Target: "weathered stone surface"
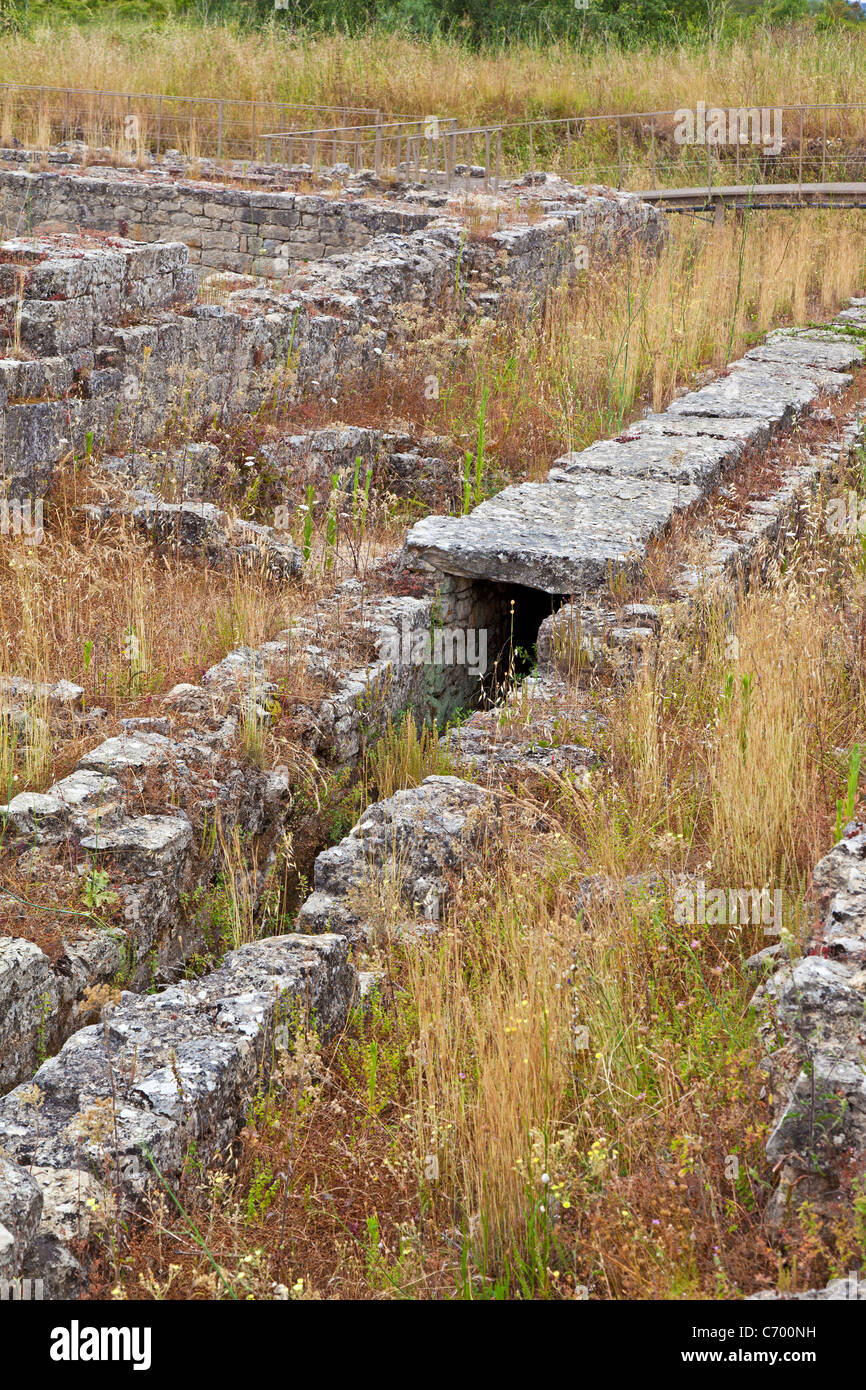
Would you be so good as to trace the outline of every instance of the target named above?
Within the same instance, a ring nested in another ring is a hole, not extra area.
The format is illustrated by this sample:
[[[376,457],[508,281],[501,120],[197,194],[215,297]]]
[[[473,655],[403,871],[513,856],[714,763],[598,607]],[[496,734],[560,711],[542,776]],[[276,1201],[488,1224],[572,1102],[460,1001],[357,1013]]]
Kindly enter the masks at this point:
[[[589,474],[574,482],[525,483],[507,489],[463,518],[429,517],[417,523],[406,537],[406,556],[420,558],[446,573],[487,578],[559,594],[577,593],[606,583],[612,566],[633,573],[642,560],[647,542],[662,531],[676,511],[687,508],[700,499],[701,491],[696,486]]]
[[[458,762],[483,779],[484,783],[523,783],[551,772],[581,777],[599,761],[592,750],[562,731],[563,718],[557,695],[561,693],[540,680],[528,680],[520,685],[502,707],[477,712],[442,736],[441,743]]]
[[[708,436],[742,445],[743,450],[751,445],[761,446],[767,443],[771,433],[772,423],[766,419],[755,419],[744,416],[727,418],[718,416],[695,414],[676,415],[669,411],[661,414],[650,413],[641,419],[630,424],[619,438],[623,440],[648,436],[668,435],[675,437]]]
[[[19,1088],[0,1101],[0,1145],[10,1161],[11,1177],[0,1168],[0,1223],[11,1202],[3,1194],[16,1182],[30,1202],[15,1262],[47,1281],[52,1294],[69,1294],[76,1264],[64,1249],[83,1203],[83,1217],[93,1181],[101,1178],[121,1202],[128,1202],[155,1180],[150,1158],[167,1180],[176,1179],[191,1141],[202,1160],[224,1153],[245,1113],[263,1066],[268,1066],[274,1053],[290,1048],[297,1028],[315,1028],[326,1039],[343,1027],[358,986],[344,939],[329,934],[313,938],[294,935],[267,939],[228,954],[220,970],[153,995],[125,995],[109,1016],[107,1025],[82,1028],[34,1076],[33,1089]],[[49,1199],[44,1227],[33,1236],[33,1214],[39,1204],[22,1172],[28,1166]]]
[[[822,930],[809,947],[814,953],[793,961],[785,961],[758,989],[752,1002],[758,1010],[769,1043],[780,1028],[786,1044],[770,1053],[770,1068],[778,1075],[773,1087],[778,1096],[775,1125],[767,1142],[767,1156],[781,1168],[780,1183],[768,1216],[771,1226],[781,1224],[789,1200],[832,1201],[843,1165],[861,1174],[866,1166],[866,1069],[862,1041],[866,985],[866,829],[851,824],[844,838],[815,866],[814,885],[824,917]]]
[[[811,368],[845,374],[850,367],[862,364],[864,357],[864,348],[850,340],[814,332],[780,330],[769,334],[764,344],[757,346],[746,353],[744,360],[762,362],[777,361],[807,371]]]
[[[743,444],[737,439],[725,441],[702,435],[679,437],[646,432],[633,439],[627,438],[599,441],[583,451],[567,454],[557,460],[549,474],[550,480],[572,480],[588,473],[598,473],[617,478],[651,479],[669,483],[693,483],[705,494],[718,482],[721,471],[728,468],[742,456]]]
[[[129,770],[136,771],[165,762],[171,747],[171,740],[159,733],[144,733],[140,734],[123,734],[109,738],[82,757],[78,764],[78,770],[87,770],[112,776]]]
[[[4,806],[0,806],[0,818],[12,824],[17,834],[34,837],[37,842],[45,833],[49,836],[58,833],[62,834],[69,817],[69,809],[66,803],[55,795],[40,793],[20,793]]]
[[[479,856],[495,826],[498,813],[496,801],[486,789],[455,777],[431,776],[418,787],[398,792],[388,800],[371,805],[347,837],[317,857],[314,869],[314,891],[299,911],[297,925],[302,931],[319,932],[337,928],[352,938],[366,938],[381,928],[395,925],[363,914],[359,896],[387,882],[390,892],[405,911],[407,919],[435,925],[448,902],[448,873],[458,871],[467,855]]]
[[[1,937],[0,942],[0,1090],[6,1090],[20,1077],[22,1059],[25,1071],[30,1058],[37,1056],[40,1041],[40,1032],[45,1027],[45,1016],[58,1006],[60,989],[48,958],[37,945],[21,938]]]
[[[187,683],[182,683],[175,686],[166,694],[162,696],[162,703],[181,712],[196,714],[211,714],[215,709],[215,701],[213,695],[200,686]]]
[[[120,786],[116,779],[89,769],[81,769],[70,774],[52,786],[51,795],[64,803],[69,809],[71,820],[78,830],[84,832],[109,824],[121,814]]]
[[[14,1279],[20,1274],[25,1256],[36,1236],[42,1208],[42,1195],[38,1184],[26,1170],[0,1156],[0,1281]]]
[[[192,842],[192,828],[188,820],[164,815],[145,815],[123,821],[96,834],[83,837],[81,841],[82,848],[109,855],[123,863],[146,865],[148,873],[171,873]]]
[[[762,419],[774,425],[785,424],[809,406],[820,395],[820,388],[813,379],[802,376],[790,381],[769,371],[767,365],[752,362],[738,370],[732,370],[710,384],[676,399],[669,408],[668,414],[676,416],[715,416],[732,419]]]

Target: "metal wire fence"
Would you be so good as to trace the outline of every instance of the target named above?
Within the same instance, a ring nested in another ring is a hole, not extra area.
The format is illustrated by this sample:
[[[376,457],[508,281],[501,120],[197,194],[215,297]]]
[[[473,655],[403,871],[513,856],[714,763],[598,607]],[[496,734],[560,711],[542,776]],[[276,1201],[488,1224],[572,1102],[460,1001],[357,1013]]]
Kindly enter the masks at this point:
[[[462,128],[456,119],[431,117],[345,126],[322,125],[286,134],[267,132],[264,142],[269,155],[292,164],[299,158],[314,168],[324,162],[338,162],[452,188],[473,176],[496,188],[501,177],[549,169],[577,183],[593,183],[634,191],[668,187],[709,187],[763,183],[797,184],[860,181],[866,173],[866,104],[838,105],[789,105],[770,108],[703,108],[545,119]]]
[[[353,126],[364,121],[381,122],[384,113],[366,106],[317,106],[217,97],[190,97],[31,85],[0,84],[0,143],[10,145],[15,139],[28,148],[44,149],[68,140],[81,140],[92,147],[107,147],[128,153],[146,149],[158,157],[172,147],[189,156],[205,156],[256,161],[265,155],[263,132],[276,130],[282,132],[327,121]]]
[[[556,172],[576,183],[594,183],[635,191],[666,188],[785,183],[857,182],[866,179],[866,103],[785,105],[775,107],[699,108],[535,119],[520,122],[462,125],[455,117],[396,115],[360,105],[307,105],[218,97],[189,97],[30,85],[0,84],[0,142],[44,150],[65,140],[78,140],[128,156],[146,152],[160,156],[173,147],[185,155],[309,165],[313,170],[338,163],[447,188],[483,183],[496,189],[502,177],[544,170]]]

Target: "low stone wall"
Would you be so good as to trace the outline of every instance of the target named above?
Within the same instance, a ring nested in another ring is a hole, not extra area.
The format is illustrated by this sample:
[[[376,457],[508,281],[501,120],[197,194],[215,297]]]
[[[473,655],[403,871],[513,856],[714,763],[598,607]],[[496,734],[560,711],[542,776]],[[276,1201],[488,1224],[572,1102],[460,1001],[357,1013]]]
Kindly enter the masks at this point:
[[[4,226],[14,234],[65,231],[98,230],[139,241],[178,240],[190,248],[190,264],[200,272],[225,270],[279,279],[308,263],[359,250],[382,233],[405,235],[427,228],[448,198],[429,189],[412,193],[405,186],[373,192],[364,177],[351,179],[347,188],[324,193],[303,193],[266,187],[252,189],[180,177],[163,169],[142,174],[132,170],[92,170],[68,165],[58,170],[0,169],[0,203]],[[499,196],[486,195],[489,206],[511,211],[518,196],[531,197],[546,219],[552,211],[570,219],[571,229],[586,238],[600,233],[610,250],[624,223],[640,224],[640,236],[653,241],[663,234],[663,216],[633,196],[608,190],[589,193],[542,173],[518,183],[504,185]],[[527,238],[525,226],[494,232],[503,247],[515,236],[519,245],[508,253],[526,262],[532,254],[533,235]],[[286,170],[285,176],[297,178],[299,172]],[[246,180],[240,169],[235,177]]]
[[[0,204],[5,226],[32,233],[42,230],[99,230],[145,242],[170,239],[187,244],[190,265],[203,272],[217,269],[280,278],[304,263],[360,248],[383,232],[405,234],[425,227],[433,213],[378,201],[286,192],[251,190],[189,180],[135,176],[118,172],[109,176],[75,172],[0,170]]]
[[[775,1123],[765,1153],[779,1170],[779,1182],[767,1213],[771,1229],[782,1230],[792,1208],[808,1200],[814,1209],[832,1217],[852,1185],[866,1176],[866,1059],[864,1055],[863,1024],[866,1001],[866,826],[850,823],[843,838],[815,867],[812,884],[820,913],[820,923],[799,960],[788,960],[783,945],[770,946],[750,963],[757,971],[780,959],[782,963],[759,988],[752,1003],[761,1016],[768,1053],[766,1064],[775,1101]]]
[[[313,705],[295,702],[292,715],[308,752],[328,766],[354,766],[366,744],[406,712],[421,722],[440,721],[477,702],[486,670],[449,648],[437,658],[436,633],[446,628],[484,632],[489,662],[509,636],[497,595],[458,582],[431,598],[372,598],[351,580],[341,601],[341,623],[367,638],[380,654],[371,665],[343,673],[334,664],[335,653],[322,652],[317,626],[300,622],[259,649],[238,648],[204,674],[200,686],[180,686],[168,692],[154,718],[124,721],[124,732],[104,740],[82,756],[75,770],[42,793],[21,793],[0,809],[5,852],[16,857],[36,855],[49,875],[68,863],[107,869],[124,908],[124,930],[109,930],[83,921],[65,931],[63,953],[54,961],[32,940],[0,937],[0,1094],[32,1074],[39,1061],[99,1009],[118,981],[135,990],[178,976],[191,956],[206,948],[202,926],[186,904],[195,890],[208,886],[221,866],[212,834],[216,817],[229,837],[235,828],[256,845],[261,887],[293,804],[287,771],[262,772],[242,759],[236,745],[241,721],[268,722],[267,703],[278,692],[274,674],[293,662],[334,684],[334,691]],[[149,811],[140,811],[146,790]]]
[[[194,303],[188,250],[178,242],[144,246],[113,237],[96,243],[63,235],[7,241],[1,248],[7,345],[0,361],[0,407],[4,416],[0,483],[6,498],[28,498],[45,492],[56,462],[115,432],[130,450],[156,438],[171,413],[181,409],[190,423],[218,412],[225,416],[258,408],[268,400],[297,401],[309,390],[337,392],[347,376],[379,369],[386,354],[398,354],[435,308],[461,299],[464,309],[481,309],[481,295],[541,301],[550,287],[576,271],[575,238],[597,238],[601,256],[637,240],[654,246],[662,232],[659,219],[635,198],[604,199],[472,242],[459,218],[441,218],[405,236],[387,232],[373,237],[362,250],[314,263],[283,292],[263,285],[249,285],[228,294],[225,306]]]
[[[219,970],[151,996],[126,993],[105,1009],[103,1024],[82,1028],[34,1076],[0,1101],[0,1277],[44,1279],[49,1298],[74,1295],[81,1275],[74,1244],[124,1218],[158,1177],[177,1179],[190,1142],[205,1163],[227,1150],[244,1109],[274,1058],[310,1030],[326,1041],[339,1032],[372,978],[358,975],[348,959],[349,942],[370,940],[377,924],[361,919],[359,897],[372,882],[389,879],[405,915],[389,929],[406,933],[434,929],[448,903],[450,876],[460,873],[466,860],[497,852],[499,807],[495,794],[455,777],[429,777],[420,785],[369,808],[347,839],[317,857],[314,891],[298,918],[302,933],[267,939],[230,953]]]
[[[417,559],[448,575],[518,584],[553,595],[578,595],[604,586],[612,569],[637,578],[650,541],[662,534],[674,517],[703,501],[751,445],[757,445],[807,411],[822,394],[837,395],[852,381],[848,368],[864,361],[864,349],[852,340],[818,330],[786,330],[771,334],[765,344],[748,352],[714,383],[675,399],[666,412],[639,420],[615,440],[602,441],[556,461],[544,483],[525,483],[507,488],[463,517],[431,516],[413,525],[404,545],[408,562]],[[850,310],[838,322],[850,323]]]
[[[344,1027],[359,985],[342,936],[289,936],[270,938],[230,953],[220,969],[196,981],[180,983],[156,995],[125,994],[103,1023],[82,1029],[24,1085],[0,1103],[0,1276],[44,1279],[48,1297],[68,1297],[76,1292],[80,1267],[73,1251],[78,1241],[127,1218],[136,1198],[159,1180],[177,1181],[191,1142],[204,1162],[225,1154],[243,1114],[273,1062],[309,1030],[329,1040]]]

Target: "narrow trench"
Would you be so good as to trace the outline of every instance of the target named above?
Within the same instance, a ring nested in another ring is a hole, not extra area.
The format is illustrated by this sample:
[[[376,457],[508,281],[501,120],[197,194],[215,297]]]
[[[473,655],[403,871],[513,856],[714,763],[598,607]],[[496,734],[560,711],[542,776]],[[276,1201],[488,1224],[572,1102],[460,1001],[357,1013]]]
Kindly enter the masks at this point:
[[[540,626],[568,597],[564,595],[553,595],[524,586],[480,580],[475,585],[480,608],[496,615],[490,626],[492,637],[487,654],[487,671],[472,700],[461,710],[464,715],[501,705],[512,683],[531,674],[536,667],[536,645]],[[293,917],[312,886],[314,862],[318,854],[343,837],[349,829],[341,824],[336,833],[323,833],[313,820],[306,820],[295,829],[294,862],[292,871],[284,878],[280,898],[280,913]],[[444,733],[450,718],[438,721],[429,714],[420,722],[422,729]],[[392,716],[392,723],[397,726],[407,710]],[[352,786],[357,787],[360,779],[352,779]],[[358,814],[362,814],[367,806],[360,806]]]
[[[495,650],[488,652],[488,672],[483,691],[478,700],[479,708],[501,703],[505,689],[512,679],[530,676],[536,665],[536,647],[539,630],[544,620],[568,600],[569,596],[552,594],[525,586],[478,580],[478,594],[490,596],[486,606],[497,611],[500,617],[495,629],[500,633]]]
[[[475,586],[480,608],[495,615],[489,627],[493,637],[487,653],[487,671],[472,700],[461,711],[464,717],[478,710],[495,708],[503,703],[513,683],[531,675],[536,666],[536,644],[541,623],[570,598],[566,595],[553,595],[526,586],[479,580]],[[313,870],[317,855],[343,838],[350,828],[341,820],[338,826],[322,827],[315,816],[301,822],[293,831],[293,865],[281,884],[279,916],[293,918],[313,886]],[[448,718],[438,721],[429,714],[420,723],[422,729],[443,733],[449,722]],[[408,711],[394,713],[392,723],[397,726]],[[350,783],[353,790],[363,783],[360,772]],[[358,806],[358,816],[366,810],[366,804]]]

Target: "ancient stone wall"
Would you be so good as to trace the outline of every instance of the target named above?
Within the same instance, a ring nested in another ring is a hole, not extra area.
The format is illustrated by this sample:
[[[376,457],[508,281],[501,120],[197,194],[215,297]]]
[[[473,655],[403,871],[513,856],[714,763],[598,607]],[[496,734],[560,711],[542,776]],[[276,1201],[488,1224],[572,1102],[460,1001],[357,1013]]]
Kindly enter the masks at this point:
[[[228,187],[189,180],[157,179],[112,173],[112,177],[68,173],[0,170],[0,200],[6,228],[29,234],[48,226],[53,230],[98,230],[144,242],[170,239],[184,242],[190,250],[189,264],[202,272],[218,269],[280,278],[304,263],[360,248],[383,232],[405,234],[423,228],[431,219],[431,212],[360,199],[353,201],[322,195]]]
[[[268,399],[299,400],[308,390],[338,391],[348,377],[377,369],[388,355],[398,352],[434,308],[461,300],[465,308],[494,309],[474,302],[466,286],[498,303],[504,298],[541,302],[548,289],[576,270],[575,245],[578,238],[598,238],[599,254],[610,254],[624,242],[657,243],[661,222],[634,198],[595,199],[524,226],[508,228],[473,242],[459,219],[444,216],[409,234],[378,232],[361,250],[310,263],[303,276],[278,286],[250,283],[227,294],[225,305],[197,303],[187,248],[179,242],[140,245],[122,238],[28,237],[4,243],[3,309],[6,341],[0,364],[3,419],[2,486],[5,497],[22,498],[45,492],[57,461],[114,431],[130,449],[157,436],[172,411],[182,410],[187,420],[257,408]]]
[[[80,1185],[103,1207],[107,1185],[123,1204],[132,1201],[150,1179],[145,1148],[167,1175],[178,1172],[185,1144],[193,1138],[206,1158],[228,1140],[274,1030],[287,1044],[301,999],[311,1000],[325,1032],[338,1028],[350,997],[360,997],[362,982],[345,962],[346,938],[364,942],[377,927],[363,914],[363,890],[373,875],[391,875],[406,918],[394,924],[399,931],[433,931],[448,901],[449,878],[484,853],[496,853],[499,801],[494,788],[449,777],[435,778],[368,809],[350,835],[316,859],[313,891],[297,921],[311,935],[260,942],[230,956],[221,970],[150,997],[125,994],[102,1028],[84,1027],[0,1104],[0,1139],[6,1155],[0,1174],[0,1259],[13,1274],[47,1278],[51,1293],[73,1291],[77,1272],[70,1244],[79,1227]],[[718,413],[675,411],[647,422],[644,476],[688,468],[708,492],[721,475],[724,459],[699,447],[705,437],[738,460],[750,433],[760,441],[814,404],[821,390],[839,391],[844,367],[860,361],[858,345],[819,334],[775,340],[761,384],[738,380],[711,404]],[[773,997],[807,1008],[829,1058],[828,1085],[843,1086],[838,1125],[847,1149],[863,1147],[859,1103],[863,1064],[851,1052],[863,1003],[858,970],[859,837],[853,835],[819,867],[815,877],[828,909],[827,949],[773,980]],[[347,673],[338,693],[321,706],[320,735],[343,758],[354,756],[380,691],[382,714],[423,705],[432,695],[451,700],[467,673],[431,672],[393,646],[404,622],[410,635],[424,634],[443,613],[492,624],[508,596],[493,579],[457,576],[442,570],[440,594],[431,599],[384,599],[374,623],[384,656],[366,671]],[[198,716],[197,728],[184,740],[139,728],[86,754],[77,775],[93,777],[69,810],[23,798],[5,811],[22,836],[52,838],[75,815],[96,853],[128,848],[142,828],[120,819],[94,835],[91,824],[108,780],[154,756],[191,757],[186,744],[206,741],[205,712],[221,692],[234,691],[234,703],[267,691],[268,662],[280,642],[255,652],[243,648],[210,670],[199,687],[182,687],[166,696],[166,707]],[[813,486],[838,453],[830,448],[813,460],[797,460],[769,499],[748,508],[735,535],[723,526],[708,553],[709,577],[731,576],[790,525],[799,493]],[[525,721],[521,747],[506,747],[497,710],[454,745],[479,769],[507,777],[534,761],[532,742],[544,729],[544,713]],[[564,650],[553,629],[571,624],[572,612],[564,607],[539,638],[540,679],[534,685],[557,709],[557,659]],[[559,461],[563,474],[588,455],[587,473],[607,478],[620,457],[637,467],[631,438]],[[603,637],[657,631],[658,614],[634,604],[635,612],[614,614]],[[92,1122],[119,1076],[124,1119],[118,1136],[105,1137]],[[790,1150],[804,1111],[795,1068],[777,1129]],[[538,765],[555,766],[554,754],[576,753],[567,765],[586,766],[586,750],[548,747]],[[685,569],[676,582],[688,597],[708,576]],[[680,451],[684,437],[690,440],[690,456],[658,454],[653,440]],[[181,815],[167,842],[189,849]],[[818,357],[820,346],[845,348],[843,357]],[[299,985],[298,962],[316,983]],[[164,817],[154,816],[146,829],[162,831]],[[57,786],[45,801],[63,802]],[[9,1026],[27,1027],[21,1011]]]

